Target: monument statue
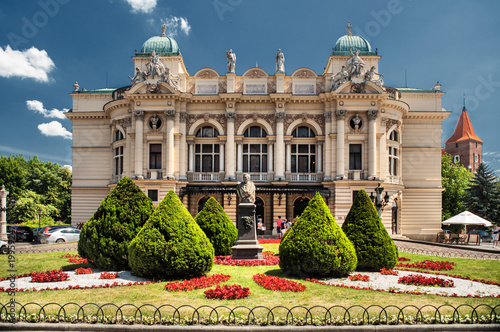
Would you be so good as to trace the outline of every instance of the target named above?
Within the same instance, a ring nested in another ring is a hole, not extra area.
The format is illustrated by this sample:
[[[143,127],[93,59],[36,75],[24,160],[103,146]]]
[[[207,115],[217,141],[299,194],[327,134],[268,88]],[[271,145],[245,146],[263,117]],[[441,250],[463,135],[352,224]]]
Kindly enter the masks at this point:
[[[255,192],[256,188],[254,184],[250,179],[250,175],[248,174],[244,174],[243,178],[243,182],[241,182],[236,186],[238,196],[240,197],[240,202],[243,203],[252,203],[252,205],[255,201]]]
[[[349,77],[349,75],[347,71],[345,66],[342,66],[342,67],[341,71],[336,74],[333,78],[332,85],[332,90],[336,90],[339,86],[348,81]]]
[[[161,77],[165,72],[165,67],[154,50],[153,50],[151,55],[150,62],[146,65],[147,69],[147,75],[154,79],[156,76]]]
[[[276,56],[276,72],[279,73],[284,73],[285,71],[284,62],[285,60],[284,55],[281,51],[281,49],[278,49],[278,52]]]
[[[235,73],[235,69],[236,57],[235,52],[234,54],[231,48],[230,50],[226,52],[227,64],[227,68],[229,73]]]
[[[382,87],[384,83],[382,78],[383,76],[383,75],[378,73],[375,71],[376,67],[374,66],[372,66],[370,70],[365,74],[365,80],[367,81],[371,81],[378,85],[378,86]]]

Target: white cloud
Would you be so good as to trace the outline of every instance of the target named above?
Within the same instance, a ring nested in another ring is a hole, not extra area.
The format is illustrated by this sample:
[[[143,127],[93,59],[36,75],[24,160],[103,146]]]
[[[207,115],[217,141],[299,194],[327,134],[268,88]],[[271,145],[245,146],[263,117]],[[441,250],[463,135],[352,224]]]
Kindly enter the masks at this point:
[[[136,13],[140,12],[145,13],[151,13],[156,6],[157,4],[157,0],[126,0],[128,4],[132,7],[132,12]]]
[[[51,110],[45,109],[42,102],[35,100],[27,100],[26,103],[28,109],[37,113],[39,113],[43,115],[43,116],[47,118],[51,118],[66,119],[66,116],[63,114],[69,110],[70,109],[63,108],[63,110],[61,111],[55,108]]]
[[[24,51],[14,50],[7,44],[5,50],[0,46],[0,76],[9,78],[10,77],[32,78],[41,82],[48,82],[49,78],[48,74],[56,67],[54,63],[45,50],[39,50],[34,47]]]
[[[173,37],[177,35],[180,29],[185,35],[189,35],[191,28],[187,19],[182,17],[170,16],[171,17],[165,19],[164,21],[166,25],[166,35],[169,36]]]
[[[67,129],[63,127],[61,123],[57,121],[52,121],[49,123],[43,123],[39,125],[38,124],[38,128],[43,135],[48,136],[59,136],[64,138],[65,139],[72,139],[72,133],[67,130]]]

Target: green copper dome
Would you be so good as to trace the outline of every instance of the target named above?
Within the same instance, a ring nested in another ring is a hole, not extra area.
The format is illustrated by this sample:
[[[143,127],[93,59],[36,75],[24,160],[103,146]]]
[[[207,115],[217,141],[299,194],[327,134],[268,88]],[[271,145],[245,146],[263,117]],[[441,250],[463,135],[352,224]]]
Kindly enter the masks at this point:
[[[176,41],[173,38],[165,36],[155,36],[150,38],[143,44],[140,53],[137,55],[150,55],[154,50],[156,54],[161,56],[176,55],[180,54],[179,48]]]
[[[163,56],[169,56],[180,55],[180,51],[177,42],[173,38],[166,36],[166,24],[162,23],[162,34],[159,36],[155,36],[150,38],[143,44],[140,52],[136,52],[136,56],[151,56],[152,52],[154,51],[156,55]]]
[[[376,52],[372,52],[371,46],[367,40],[362,37],[352,35],[350,30],[352,26],[349,21],[347,28],[348,33],[338,39],[333,50],[333,55],[350,55],[350,51],[354,52],[359,51],[359,55],[376,55]]]

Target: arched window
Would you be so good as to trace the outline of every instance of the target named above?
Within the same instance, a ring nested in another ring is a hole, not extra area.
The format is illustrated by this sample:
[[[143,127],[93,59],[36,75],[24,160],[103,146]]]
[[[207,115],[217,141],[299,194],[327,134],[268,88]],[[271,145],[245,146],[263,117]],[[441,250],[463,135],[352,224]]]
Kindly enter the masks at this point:
[[[203,140],[199,140],[195,145],[195,167],[194,171],[199,172],[212,173],[219,172],[220,168],[220,144],[214,144],[211,142],[203,143],[202,144]],[[196,137],[201,138],[214,138],[219,136],[219,132],[214,127],[210,126],[204,126],[197,131]]]
[[[262,128],[258,126],[253,126],[251,127],[246,129],[244,133],[244,137],[265,137],[267,136],[267,132]]]
[[[202,197],[198,202],[198,213],[203,209],[205,205],[209,198],[210,197]]]
[[[397,142],[399,142],[399,135],[397,131],[395,130],[391,132],[389,136],[389,140]]]
[[[114,141],[118,141],[124,139],[124,135],[123,134],[120,130],[116,130],[114,134]]]
[[[197,137],[218,137],[219,135],[218,130],[211,126],[204,126],[197,131],[196,136]]]
[[[317,172],[316,159],[316,144],[310,144],[311,140],[301,140],[307,138],[314,138],[316,135],[314,131],[310,128],[306,126],[301,126],[293,130],[292,135],[294,138],[291,145],[291,173],[313,173]]]
[[[243,172],[254,173],[263,173],[267,172],[268,168],[268,149],[267,142],[265,143],[261,140],[249,140],[245,139],[242,145],[243,163]],[[267,137],[267,133],[265,129],[259,126],[251,126],[245,130],[244,137],[259,138],[263,138]]]
[[[293,130],[292,135],[294,137],[302,137],[300,138],[314,137],[316,136],[315,132],[310,128],[306,126],[301,126]]]

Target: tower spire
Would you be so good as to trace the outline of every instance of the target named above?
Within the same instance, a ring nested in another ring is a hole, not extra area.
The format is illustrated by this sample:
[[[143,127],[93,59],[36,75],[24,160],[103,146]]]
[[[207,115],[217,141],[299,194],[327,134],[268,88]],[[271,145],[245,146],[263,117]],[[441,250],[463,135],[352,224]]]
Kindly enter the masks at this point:
[[[465,94],[463,94],[463,109],[465,109]]]
[[[347,36],[352,36],[351,32],[352,26],[350,22],[351,21],[349,21],[346,28],[347,30]]]

